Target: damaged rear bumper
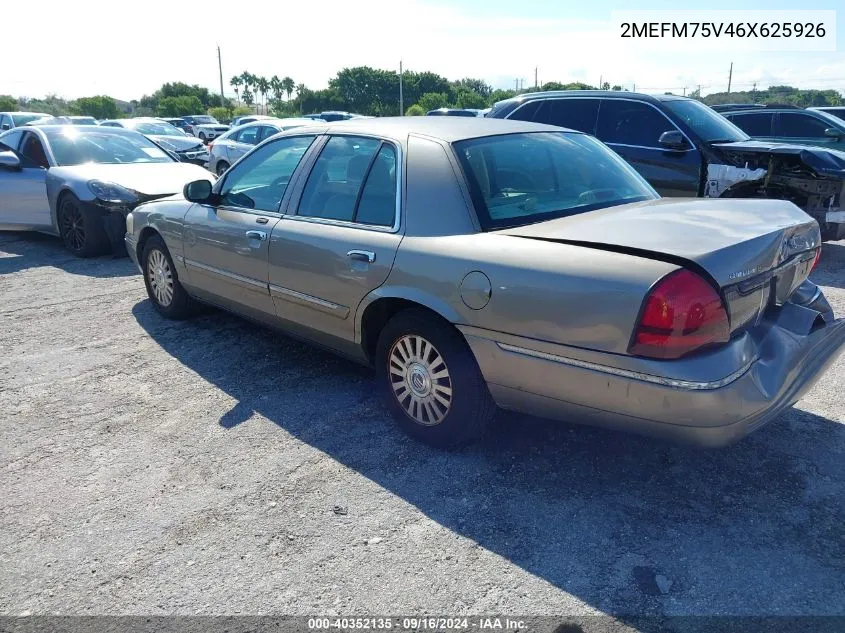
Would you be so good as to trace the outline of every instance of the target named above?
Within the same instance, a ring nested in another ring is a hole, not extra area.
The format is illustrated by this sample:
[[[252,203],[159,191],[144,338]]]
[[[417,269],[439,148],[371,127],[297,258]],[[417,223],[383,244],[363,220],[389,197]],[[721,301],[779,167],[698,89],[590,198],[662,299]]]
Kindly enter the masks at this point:
[[[803,396],[845,348],[845,319],[834,320],[822,295],[815,295],[809,308],[790,303],[773,311],[764,322],[717,351],[696,358],[673,361],[646,361],[610,354],[597,353],[469,328],[462,328],[496,402],[501,407],[552,418],[652,435],[704,447],[723,446],[734,442],[768,422]]]

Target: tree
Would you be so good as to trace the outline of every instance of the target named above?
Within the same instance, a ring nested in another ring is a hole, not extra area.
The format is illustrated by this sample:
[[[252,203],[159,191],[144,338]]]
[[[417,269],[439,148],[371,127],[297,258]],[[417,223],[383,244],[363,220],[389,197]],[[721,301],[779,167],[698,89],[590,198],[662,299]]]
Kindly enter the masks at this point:
[[[481,95],[474,91],[462,88],[457,93],[455,101],[456,107],[461,108],[483,109],[487,107],[487,99]]]
[[[268,80],[262,76],[256,79],[256,88],[261,94],[263,98],[264,106],[264,111],[266,115],[267,95],[270,89],[270,85]]]
[[[426,111],[418,104],[412,104],[406,111],[405,116],[422,116],[426,114]]]
[[[194,114],[205,111],[199,98],[193,95],[183,95],[181,96],[175,96],[165,97],[160,100],[156,111],[159,116],[172,117],[176,117]]]
[[[0,111],[10,112],[11,111],[17,111],[19,108],[17,99],[9,95],[0,95]]]
[[[86,97],[77,99],[72,105],[72,110],[77,114],[82,115],[91,116],[97,119],[111,119],[120,117],[121,114],[114,100],[108,96],[100,95],[101,96]]]
[[[272,91],[274,100],[277,101],[281,101],[284,90],[282,82],[277,75],[273,75],[269,81],[270,90]]]
[[[622,90],[622,86],[620,85],[613,85],[611,89],[611,90],[616,91],[620,91]]]
[[[240,102],[239,92],[241,84],[243,86],[243,80],[241,76],[235,75],[230,80],[230,84],[233,88],[235,92],[238,103]]]
[[[425,93],[419,99],[418,103],[422,109],[426,112],[448,106],[448,96],[444,93]]]
[[[290,101],[293,91],[295,87],[295,82],[290,76],[286,76],[281,82],[282,88],[286,92],[288,101]]]
[[[242,95],[242,98],[245,104],[250,107],[250,112],[254,112],[252,108],[254,101],[254,96],[252,92],[249,88],[244,88]]]
[[[489,98],[489,104],[492,105],[499,101],[505,100],[514,97],[516,94],[516,92],[512,90],[495,89],[492,93]]]
[[[465,78],[455,82],[456,92],[463,89],[479,94],[486,100],[491,96],[494,88],[481,79]]]
[[[213,107],[208,110],[208,114],[214,118],[219,121],[229,121],[232,117],[232,110],[228,108],[224,107]]]
[[[606,90],[604,91],[610,90],[610,86],[609,82],[604,82],[601,87],[601,90]]]

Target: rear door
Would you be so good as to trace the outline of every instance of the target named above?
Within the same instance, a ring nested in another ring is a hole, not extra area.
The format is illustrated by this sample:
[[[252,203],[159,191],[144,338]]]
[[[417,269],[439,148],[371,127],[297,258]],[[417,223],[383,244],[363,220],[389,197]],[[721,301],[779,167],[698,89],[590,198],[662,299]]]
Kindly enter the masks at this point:
[[[46,187],[46,180],[49,164],[41,139],[33,132],[24,132],[18,128],[0,137],[0,143],[17,152],[21,162],[21,169],[12,169],[0,168],[0,229],[32,230],[55,232]]]
[[[751,137],[755,139],[771,141],[774,140],[773,125],[774,125],[775,113],[771,112],[761,112],[753,111],[751,112],[738,112],[725,115],[729,120]]]
[[[278,316],[299,326],[314,338],[352,343],[355,336],[355,312],[363,297],[383,283],[390,272],[401,237],[400,231],[401,150],[398,145],[375,137],[336,135],[327,140],[306,179],[302,177],[293,190],[289,211],[273,230],[270,246],[270,290],[276,304]]]
[[[680,131],[662,111],[652,104],[634,100],[601,98],[595,135],[631,164],[661,195],[669,197],[698,197],[700,186],[702,158],[699,151],[686,135],[681,132],[686,140],[686,147],[682,149],[668,149],[659,145],[658,140],[665,131]]]
[[[249,315],[264,319],[275,315],[275,308],[268,289],[268,257],[269,237],[280,217],[280,203],[300,160],[314,139],[313,135],[278,139],[261,147],[229,170],[218,189],[219,197],[215,205],[194,204],[185,217],[183,251],[190,284],[213,301]]]
[[[259,126],[253,125],[249,125],[238,131],[228,139],[226,146],[227,153],[230,163],[234,163],[255,147],[260,142],[260,131]]]

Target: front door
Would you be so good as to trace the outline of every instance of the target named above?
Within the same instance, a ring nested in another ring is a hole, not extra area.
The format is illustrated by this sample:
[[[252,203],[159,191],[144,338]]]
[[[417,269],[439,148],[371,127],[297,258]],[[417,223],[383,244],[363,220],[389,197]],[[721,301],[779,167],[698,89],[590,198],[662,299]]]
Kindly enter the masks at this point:
[[[316,338],[330,337],[350,343],[355,339],[355,312],[363,297],[382,284],[390,272],[401,237],[399,230],[399,204],[397,174],[401,173],[398,147],[376,138],[338,135],[331,137],[322,149],[300,193],[294,192],[296,211],[289,212],[273,229],[270,245],[270,290],[281,318],[299,325]]]
[[[269,238],[280,217],[279,206],[288,183],[300,159],[313,140],[313,136],[284,138],[264,146],[247,157],[227,173],[213,204],[194,204],[185,216],[183,252],[189,285],[207,299],[258,318],[275,316],[275,307],[269,293],[268,280],[268,258]]]
[[[41,141],[36,134],[29,132],[22,134],[16,130],[4,136],[1,141],[0,149],[4,149],[3,145],[15,150],[21,161],[21,169],[9,169],[0,167],[0,229],[31,230],[55,232],[46,187],[46,180],[49,163]]]
[[[677,127],[659,110],[651,104],[623,99],[603,99],[600,104],[596,134],[597,138],[609,146],[637,170],[661,195],[669,197],[698,197],[700,187],[702,158],[699,151],[690,142],[684,149],[667,149],[657,144],[661,134],[667,131],[676,131]]]

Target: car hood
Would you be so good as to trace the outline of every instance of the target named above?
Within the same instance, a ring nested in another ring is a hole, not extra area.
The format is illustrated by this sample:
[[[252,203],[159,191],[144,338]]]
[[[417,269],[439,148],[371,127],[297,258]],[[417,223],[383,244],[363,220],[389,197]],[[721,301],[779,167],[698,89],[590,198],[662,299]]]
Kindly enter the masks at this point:
[[[69,180],[74,180],[83,184],[94,179],[117,184],[146,196],[161,196],[181,192],[186,183],[197,180],[205,179],[213,182],[215,179],[212,174],[200,166],[181,162],[167,163],[109,164],[97,164],[91,163],[82,165],[50,168],[55,176]]]
[[[164,146],[169,149],[177,151],[200,149],[203,147],[202,143],[194,137],[177,136],[169,135],[147,135],[151,140]]]
[[[757,156],[762,154],[781,155],[795,155],[806,165],[818,173],[845,179],[845,152],[833,149],[793,144],[749,140],[727,143],[712,144],[712,149],[718,153],[726,153],[737,152],[741,154],[753,154]]]
[[[580,245],[605,250],[610,250],[687,265],[689,261],[703,269],[721,286],[729,285],[742,279],[774,268],[796,253],[817,248],[821,244],[818,223],[792,203],[780,200],[742,199],[692,200],[667,198],[645,202],[621,205],[525,226],[497,231],[506,235]]]

